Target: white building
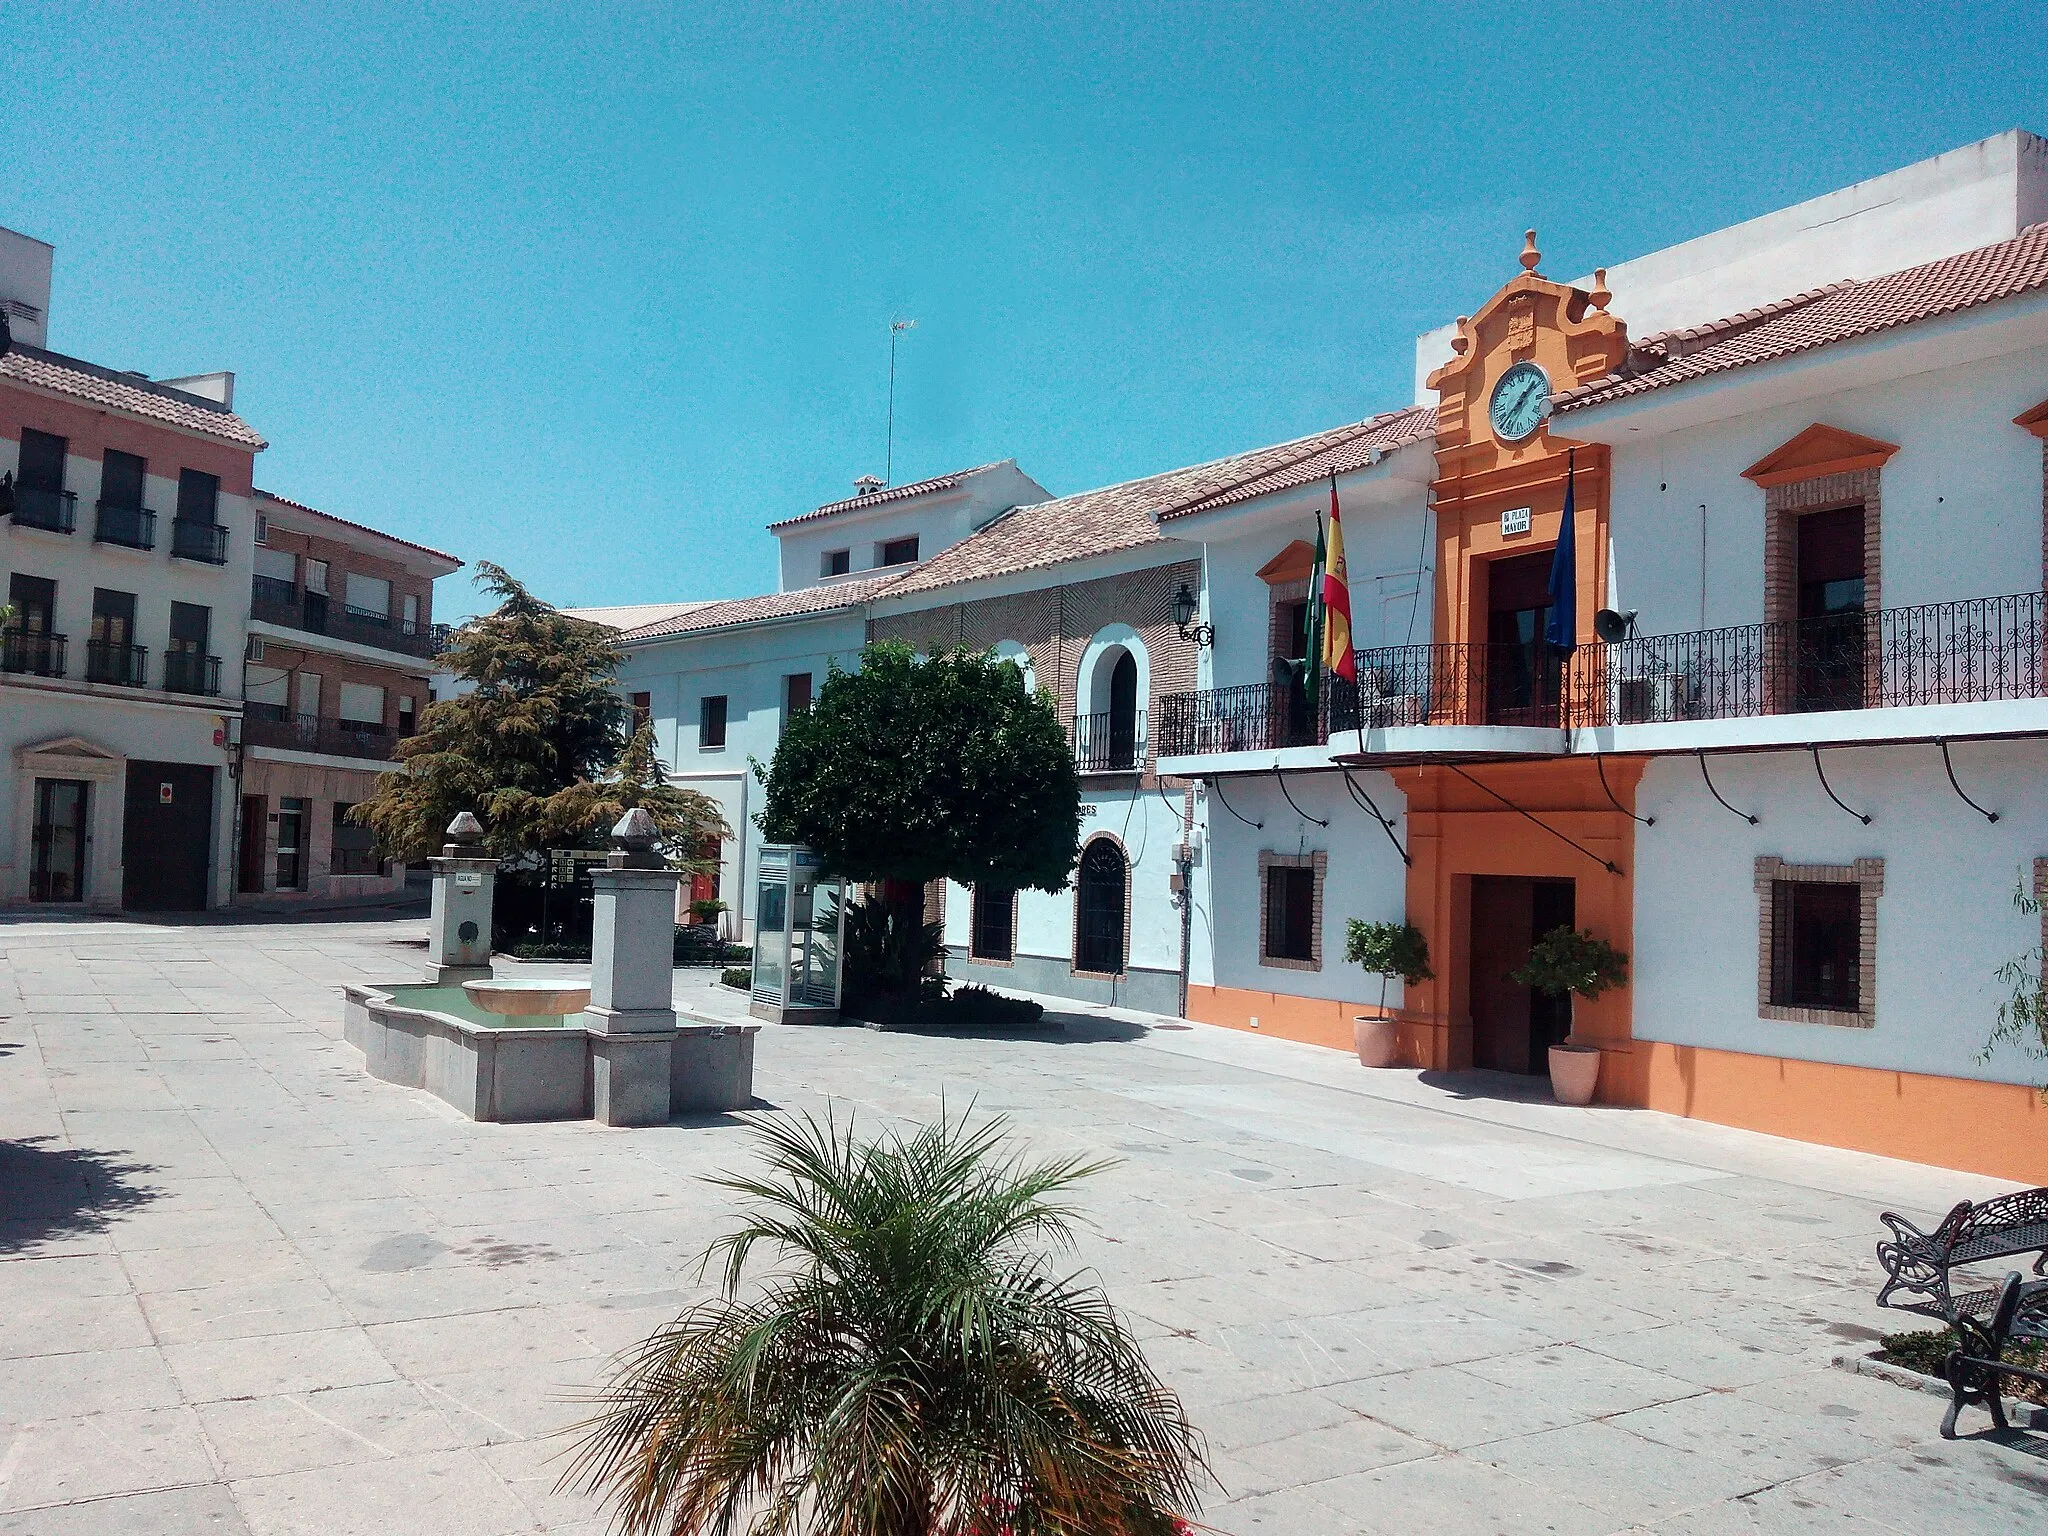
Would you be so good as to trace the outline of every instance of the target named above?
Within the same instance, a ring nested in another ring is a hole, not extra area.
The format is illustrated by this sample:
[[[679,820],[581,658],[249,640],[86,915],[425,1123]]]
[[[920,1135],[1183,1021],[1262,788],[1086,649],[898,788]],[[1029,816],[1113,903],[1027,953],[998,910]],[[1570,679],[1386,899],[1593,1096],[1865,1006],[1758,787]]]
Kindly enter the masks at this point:
[[[0,568],[10,615],[0,651],[0,903],[82,903],[94,909],[193,910],[225,904],[232,888],[233,797],[228,777],[241,716],[240,690],[251,572],[252,467],[265,442],[232,410],[232,374],[157,381],[46,351],[51,247],[9,231],[0,231],[0,298],[14,341],[0,361],[0,474],[6,477]]]

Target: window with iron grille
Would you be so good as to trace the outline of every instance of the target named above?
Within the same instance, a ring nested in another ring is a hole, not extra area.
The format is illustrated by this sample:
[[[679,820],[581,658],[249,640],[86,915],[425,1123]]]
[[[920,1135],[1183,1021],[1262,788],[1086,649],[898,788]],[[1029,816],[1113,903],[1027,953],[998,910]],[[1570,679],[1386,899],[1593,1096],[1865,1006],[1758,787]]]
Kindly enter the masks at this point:
[[[1859,1011],[1861,999],[1862,891],[1860,884],[1781,879],[1772,882],[1772,936],[1770,1002],[1779,1007],[1808,1008],[1850,1013]]]
[[[1313,958],[1314,870],[1300,868],[1271,868],[1266,873],[1266,893],[1265,953],[1268,958],[1306,961]]]
[[[1013,890],[976,883],[972,890],[972,917],[970,935],[970,957],[976,960],[1008,964],[1014,961],[1016,894]]]
[[[727,695],[704,696],[700,702],[700,748],[721,748],[726,745],[728,700]]]

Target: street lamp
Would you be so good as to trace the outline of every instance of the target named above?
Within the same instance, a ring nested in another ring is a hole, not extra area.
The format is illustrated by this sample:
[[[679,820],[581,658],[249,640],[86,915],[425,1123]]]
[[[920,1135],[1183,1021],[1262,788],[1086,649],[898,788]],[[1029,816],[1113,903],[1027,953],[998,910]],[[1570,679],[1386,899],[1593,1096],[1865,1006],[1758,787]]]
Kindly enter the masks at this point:
[[[1178,633],[1182,640],[1191,642],[1198,647],[1213,647],[1215,642],[1215,628],[1211,623],[1194,623],[1198,607],[1197,601],[1188,584],[1182,582],[1173,601],[1173,613]]]

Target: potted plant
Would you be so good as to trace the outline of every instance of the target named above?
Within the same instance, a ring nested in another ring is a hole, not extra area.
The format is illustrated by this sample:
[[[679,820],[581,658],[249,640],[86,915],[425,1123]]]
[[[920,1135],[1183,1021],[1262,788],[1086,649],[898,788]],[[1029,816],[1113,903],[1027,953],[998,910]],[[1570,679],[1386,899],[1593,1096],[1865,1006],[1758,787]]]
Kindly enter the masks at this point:
[[[1561,926],[1540,937],[1531,948],[1528,962],[1509,978],[1556,998],[1579,996],[1590,1000],[1627,981],[1628,956],[1592,933]],[[1568,1033],[1566,1041],[1549,1047],[1549,1068],[1554,1096],[1563,1104],[1582,1106],[1592,1103],[1601,1063],[1598,1047],[1573,1041]]]
[[[694,921],[700,924],[713,923],[722,914],[728,910],[728,903],[717,899],[693,900],[689,905],[689,912]]]
[[[1354,1044],[1362,1066],[1383,1067],[1393,1064],[1397,1040],[1395,1021],[1385,1002],[1388,982],[1397,976],[1408,986],[1434,977],[1428,961],[1428,947],[1424,934],[1407,922],[1367,922],[1352,918],[1347,924],[1345,959],[1383,978],[1378,1016],[1362,1015],[1354,1016]]]

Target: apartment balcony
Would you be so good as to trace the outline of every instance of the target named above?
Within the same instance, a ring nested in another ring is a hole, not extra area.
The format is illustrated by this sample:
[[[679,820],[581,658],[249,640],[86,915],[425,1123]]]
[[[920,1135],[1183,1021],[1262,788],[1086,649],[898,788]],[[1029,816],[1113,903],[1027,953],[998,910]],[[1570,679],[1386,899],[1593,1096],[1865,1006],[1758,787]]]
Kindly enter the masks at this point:
[[[65,635],[11,630],[0,632],[0,672],[62,678],[66,669],[67,641]]]
[[[1083,773],[1133,772],[1142,770],[1146,761],[1146,718],[1144,710],[1126,713],[1114,711],[1075,716],[1073,722],[1073,743],[1077,769]]]
[[[175,558],[223,566],[228,558],[228,528],[219,524],[174,517],[171,556]]]
[[[155,548],[156,512],[137,506],[129,506],[101,501],[96,504],[94,541],[144,551]]]
[[[18,485],[13,486],[12,520],[16,525],[67,534],[73,533],[75,527],[76,495],[70,492]]]
[[[265,747],[391,762],[398,735],[388,727],[291,713],[286,706],[251,702],[244,705],[243,742],[245,746]]]
[[[2041,591],[2015,595],[1672,634],[1580,647],[1565,659],[1520,646],[1440,644],[1356,651],[1358,684],[1326,677],[1314,709],[1300,685],[1262,684],[1171,695],[1162,700],[1158,747],[1162,758],[1329,747],[1341,755],[1352,732],[1365,753],[1452,752],[1678,751],[1794,742],[1898,739],[1901,735],[2000,734],[2001,720],[1976,712],[1911,720],[1873,712],[1936,706],[1993,706],[2048,697],[2048,620]],[[1599,732],[1572,741],[1567,732]]]
[[[258,576],[252,578],[251,617],[260,621],[418,658],[431,659],[446,645],[447,626],[416,623],[382,612],[334,603],[327,595],[303,591],[295,583],[278,578]]]
[[[87,647],[87,682],[134,687],[146,686],[149,650],[141,646],[95,641],[89,641]]]
[[[204,655],[195,651],[168,650],[164,658],[164,689],[169,692],[199,696],[217,696],[220,692],[221,659],[217,656]]]

